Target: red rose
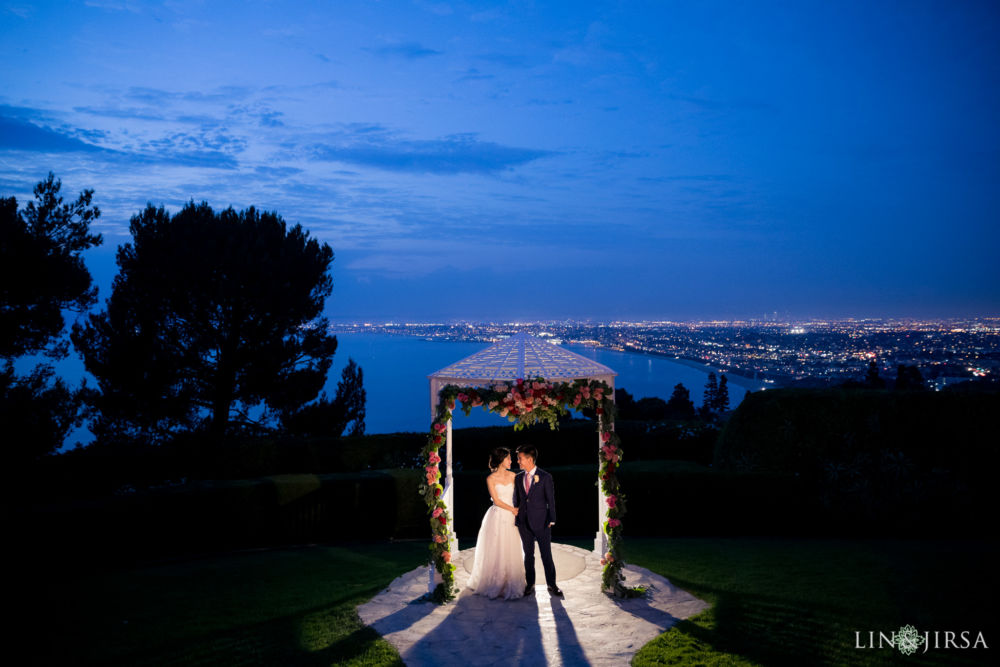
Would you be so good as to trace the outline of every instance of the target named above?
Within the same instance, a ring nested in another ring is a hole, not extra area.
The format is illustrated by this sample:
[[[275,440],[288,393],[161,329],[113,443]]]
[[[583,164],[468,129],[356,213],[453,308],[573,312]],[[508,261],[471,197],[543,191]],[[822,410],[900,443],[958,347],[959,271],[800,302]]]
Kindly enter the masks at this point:
[[[438,517],[439,522],[443,525],[447,525],[447,519],[446,515],[442,514]]]
[[[434,493],[435,497],[440,497],[442,490],[441,488],[435,488]]]

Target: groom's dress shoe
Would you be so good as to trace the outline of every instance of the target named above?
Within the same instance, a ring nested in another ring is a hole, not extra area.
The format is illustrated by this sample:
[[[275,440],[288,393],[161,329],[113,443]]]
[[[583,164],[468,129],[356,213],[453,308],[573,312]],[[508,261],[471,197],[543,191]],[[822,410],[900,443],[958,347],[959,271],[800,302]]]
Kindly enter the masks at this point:
[[[556,586],[548,586],[549,593],[555,596],[560,597],[564,596],[563,592]]]
[[[534,592],[534,586],[532,585],[527,585],[524,591],[524,596],[528,596],[533,594]]]

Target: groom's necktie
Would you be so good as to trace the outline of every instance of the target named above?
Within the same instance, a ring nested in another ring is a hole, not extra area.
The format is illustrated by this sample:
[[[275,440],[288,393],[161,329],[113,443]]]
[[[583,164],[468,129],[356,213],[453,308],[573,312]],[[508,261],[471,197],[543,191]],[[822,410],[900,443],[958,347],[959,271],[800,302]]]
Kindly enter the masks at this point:
[[[526,495],[530,489],[531,483],[529,475],[525,472],[525,480],[524,484]]]

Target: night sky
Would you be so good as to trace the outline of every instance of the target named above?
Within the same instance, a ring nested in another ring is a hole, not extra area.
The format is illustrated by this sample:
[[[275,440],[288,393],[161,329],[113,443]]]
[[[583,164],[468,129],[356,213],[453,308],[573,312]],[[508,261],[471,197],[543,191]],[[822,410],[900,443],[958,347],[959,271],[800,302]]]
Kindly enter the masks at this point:
[[[327,308],[332,319],[422,320],[518,318],[673,319],[758,317],[775,312],[792,317],[1000,315],[1000,121],[1000,4],[965,0],[934,2],[218,2],[103,0],[50,3],[0,0],[0,194],[26,201],[33,185],[53,170],[69,195],[94,187],[105,245],[86,256],[106,298],[117,244],[128,240],[128,219],[149,201],[176,212],[187,200],[274,210],[334,247],[334,291]]]

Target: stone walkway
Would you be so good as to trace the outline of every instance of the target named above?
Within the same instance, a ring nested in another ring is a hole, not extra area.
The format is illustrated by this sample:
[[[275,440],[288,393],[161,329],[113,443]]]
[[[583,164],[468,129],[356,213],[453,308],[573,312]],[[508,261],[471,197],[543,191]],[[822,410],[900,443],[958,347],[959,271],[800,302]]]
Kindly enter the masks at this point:
[[[646,585],[651,591],[645,598],[615,599],[600,592],[601,568],[599,560],[592,552],[567,545],[552,544],[559,585],[565,595],[564,599],[550,597],[539,565],[535,595],[511,601],[491,600],[474,594],[466,588],[475,549],[462,550],[454,558],[459,595],[456,600],[443,606],[420,600],[428,588],[428,567],[421,567],[394,580],[387,589],[357,609],[363,622],[376,630],[396,648],[408,666],[551,665],[626,665],[640,648],[677,622],[703,611],[708,604],[673,586],[668,580],[643,568],[627,564],[625,570],[627,586]]]

